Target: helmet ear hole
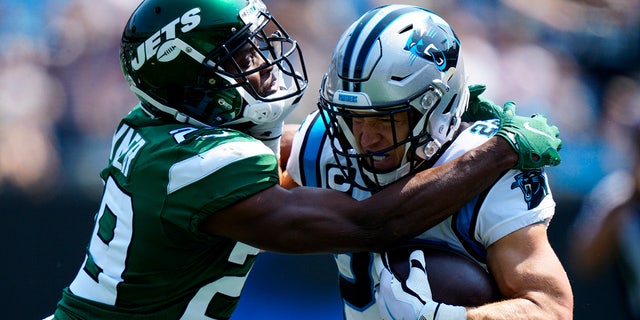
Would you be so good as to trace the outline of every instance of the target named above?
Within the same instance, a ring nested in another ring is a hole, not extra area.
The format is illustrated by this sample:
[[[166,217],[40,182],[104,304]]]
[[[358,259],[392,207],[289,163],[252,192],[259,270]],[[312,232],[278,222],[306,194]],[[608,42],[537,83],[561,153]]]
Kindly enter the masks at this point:
[[[441,113],[446,114],[450,113],[453,107],[455,102],[456,102],[457,95],[453,95],[453,96],[446,107],[443,111],[443,112]]]

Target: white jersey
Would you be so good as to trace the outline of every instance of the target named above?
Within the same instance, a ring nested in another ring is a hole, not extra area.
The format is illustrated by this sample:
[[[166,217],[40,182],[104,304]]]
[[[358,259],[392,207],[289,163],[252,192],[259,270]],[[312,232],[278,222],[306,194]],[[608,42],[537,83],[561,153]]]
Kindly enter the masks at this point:
[[[541,223],[548,224],[555,213],[555,205],[544,170],[539,169],[527,171],[509,170],[500,177],[489,190],[482,193],[464,206],[456,213],[444,221],[415,238],[415,240],[446,246],[464,254],[486,269],[486,250],[491,244],[512,232],[532,224]],[[342,172],[349,172],[356,181],[363,179],[357,171],[341,169],[334,156],[326,134],[324,124],[318,112],[314,112],[307,117],[294,138],[292,151],[287,168],[292,178],[300,185],[335,189],[346,193],[359,200],[369,197],[370,193],[351,185]],[[345,319],[351,320],[368,319],[382,319],[375,304],[374,286],[379,282],[372,263],[375,253],[365,253],[339,254],[334,255],[339,271],[339,281]],[[440,165],[456,158],[485,142],[498,131],[497,120],[476,122],[460,133],[433,166]]]

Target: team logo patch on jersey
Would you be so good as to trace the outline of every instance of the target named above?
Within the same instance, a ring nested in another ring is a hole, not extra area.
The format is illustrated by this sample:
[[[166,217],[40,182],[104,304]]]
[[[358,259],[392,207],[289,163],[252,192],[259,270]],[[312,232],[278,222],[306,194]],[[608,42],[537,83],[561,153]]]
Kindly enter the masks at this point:
[[[548,194],[548,188],[545,176],[542,174],[542,170],[538,169],[534,170],[530,170],[519,174],[514,177],[516,181],[511,184],[511,189],[520,188],[523,194],[529,210],[538,206]]]

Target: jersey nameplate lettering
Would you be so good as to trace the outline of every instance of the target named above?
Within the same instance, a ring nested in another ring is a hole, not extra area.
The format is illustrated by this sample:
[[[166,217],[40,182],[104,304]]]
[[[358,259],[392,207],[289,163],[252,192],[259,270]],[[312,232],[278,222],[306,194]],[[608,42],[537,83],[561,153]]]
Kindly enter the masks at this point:
[[[146,143],[141,135],[127,125],[123,125],[116,133],[113,138],[111,154],[110,160],[113,166],[121,171],[124,176],[128,176],[131,163],[138,153]]]

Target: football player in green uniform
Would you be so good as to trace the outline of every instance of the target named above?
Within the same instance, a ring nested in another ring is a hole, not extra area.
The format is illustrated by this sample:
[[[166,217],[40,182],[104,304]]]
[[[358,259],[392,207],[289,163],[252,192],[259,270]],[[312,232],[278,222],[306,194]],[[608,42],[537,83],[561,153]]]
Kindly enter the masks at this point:
[[[121,64],[125,77],[140,101],[116,128],[107,165],[101,173],[104,190],[84,262],[63,294],[52,319],[229,319],[236,305],[245,281],[260,249],[292,253],[347,252],[378,249],[418,234],[441,221],[490,184],[504,171],[527,159],[541,166],[557,164],[560,160],[557,151],[561,144],[555,127],[547,128],[552,137],[536,137],[517,128],[511,129],[522,143],[517,151],[504,139],[495,138],[456,161],[402,180],[367,200],[357,201],[341,192],[316,188],[299,188],[288,190],[279,186],[279,139],[284,119],[299,101],[307,86],[307,77],[300,48],[259,0],[146,0],[134,11],[123,32],[121,47]],[[479,115],[501,110],[488,103],[478,103],[473,110]]]

